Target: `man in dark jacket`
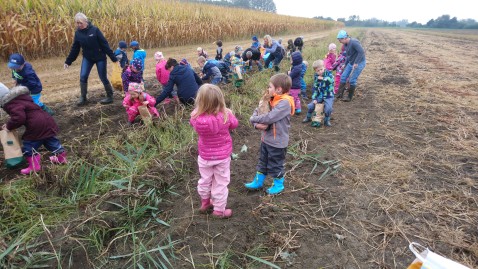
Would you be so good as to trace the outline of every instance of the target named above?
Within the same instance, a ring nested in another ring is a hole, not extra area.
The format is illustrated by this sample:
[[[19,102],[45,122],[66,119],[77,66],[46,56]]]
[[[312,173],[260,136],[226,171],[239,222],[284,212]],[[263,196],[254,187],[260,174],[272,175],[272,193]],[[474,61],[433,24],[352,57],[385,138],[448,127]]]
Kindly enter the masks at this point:
[[[105,88],[107,97],[99,101],[102,104],[108,104],[113,102],[113,89],[107,77],[107,65],[106,54],[114,62],[118,61],[115,55],[111,49],[106,39],[100,30],[91,24],[83,13],[77,13],[75,16],[75,21],[77,26],[77,30],[75,33],[74,40],[69,54],[65,61],[64,68],[68,68],[77,58],[81,48],[83,52],[83,57],[80,74],[80,82],[81,96],[77,106],[84,106],[87,102],[87,83],[89,75],[94,64],[96,64],[98,74]]]
[[[21,174],[28,174],[41,170],[41,156],[37,151],[43,144],[53,155],[49,158],[53,163],[62,164],[67,162],[65,151],[60,142],[56,136],[59,131],[58,127],[53,118],[34,103],[27,88],[23,86],[19,86],[15,87],[10,90],[0,83],[0,106],[10,117],[7,123],[2,126],[2,129],[8,131],[17,129],[24,125],[25,129],[22,139],[23,146],[22,151],[29,164],[27,168],[21,170]]]
[[[246,69],[251,70],[252,70],[252,66],[254,62],[258,67],[259,71],[262,71],[263,68],[261,62],[260,63],[261,55],[259,49],[253,48],[249,48],[245,50],[242,55],[243,60],[248,68]]]
[[[156,106],[164,100],[173,90],[175,84],[177,87],[177,91],[178,97],[181,102],[186,105],[190,105],[194,104],[194,100],[196,96],[199,86],[202,85],[202,81],[200,77],[193,71],[193,69],[186,65],[179,65],[175,59],[169,58],[165,66],[165,67],[170,73],[168,84],[164,88],[160,95],[156,99]]]

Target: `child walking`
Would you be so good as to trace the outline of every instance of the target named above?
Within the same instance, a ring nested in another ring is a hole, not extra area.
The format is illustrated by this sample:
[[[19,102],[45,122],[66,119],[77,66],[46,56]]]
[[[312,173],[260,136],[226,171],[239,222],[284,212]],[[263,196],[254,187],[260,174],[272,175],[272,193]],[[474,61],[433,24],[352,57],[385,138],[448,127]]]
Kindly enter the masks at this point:
[[[15,81],[15,86],[25,86],[29,91],[31,97],[34,103],[41,107],[41,109],[48,113],[50,115],[54,115],[54,111],[47,106],[41,102],[42,83],[30,63],[25,61],[24,57],[21,54],[15,53],[9,56],[8,68],[12,70],[12,77]]]
[[[59,129],[52,116],[51,116],[34,103],[28,88],[24,86],[16,86],[10,90],[0,82],[0,106],[10,117],[7,123],[2,126],[2,129],[8,131],[16,129],[24,125],[25,131],[22,137],[22,151],[28,163],[28,167],[21,170],[21,174],[27,175],[33,172],[37,172],[41,170],[41,156],[37,151],[43,144],[53,155],[48,159],[55,164],[67,164],[66,153],[59,140],[56,136],[59,131]]]
[[[195,108],[191,114],[190,123],[199,136],[198,141],[198,163],[199,171],[201,176],[198,182],[198,192],[201,198],[201,206],[199,210],[202,213],[206,213],[213,207],[213,216],[220,218],[227,218],[232,216],[232,210],[226,207],[228,195],[228,185],[230,182],[230,167],[232,148],[232,139],[229,131],[238,127],[238,121],[231,110],[226,108],[224,96],[221,90],[218,86],[210,84],[203,84],[198,91],[195,102]]]
[[[290,94],[293,98],[295,103],[295,114],[300,114],[301,112],[301,106],[300,97],[299,97],[301,93],[301,76],[303,65],[303,61],[301,52],[297,51],[291,54],[291,62],[292,66],[290,72],[289,70],[289,75],[292,81],[292,85],[290,90]]]
[[[312,121],[311,126],[314,127],[320,127],[322,119],[322,112],[324,115],[324,125],[331,128],[330,118],[333,111],[334,95],[333,91],[334,89],[334,81],[332,72],[331,72],[325,68],[324,60],[318,60],[313,63],[313,68],[315,72],[314,77],[314,85],[313,89],[312,102],[308,104],[308,109],[306,117],[304,118],[302,122],[305,123]],[[312,119],[311,117],[315,110],[316,116]],[[323,110],[322,106],[317,106],[323,104]]]
[[[125,107],[128,118],[128,125],[132,125],[135,121],[136,117],[140,115],[139,108],[141,106],[146,106],[153,117],[159,117],[159,113],[155,107],[156,102],[155,98],[144,92],[144,87],[142,83],[137,83],[133,82],[129,84],[128,91],[123,101],[123,106]]]
[[[259,115],[257,108],[250,119],[256,129],[262,130],[259,162],[256,167],[257,171],[255,176],[252,182],[245,184],[246,189],[256,190],[262,188],[265,180],[268,175],[273,178],[273,184],[267,191],[268,194],[273,195],[281,193],[284,188],[284,178],[285,170],[284,166],[289,139],[290,119],[294,112],[295,108],[293,98],[288,94],[292,84],[291,78],[285,74],[276,74],[270,78],[268,89],[270,95],[274,97],[270,100],[271,112]]]

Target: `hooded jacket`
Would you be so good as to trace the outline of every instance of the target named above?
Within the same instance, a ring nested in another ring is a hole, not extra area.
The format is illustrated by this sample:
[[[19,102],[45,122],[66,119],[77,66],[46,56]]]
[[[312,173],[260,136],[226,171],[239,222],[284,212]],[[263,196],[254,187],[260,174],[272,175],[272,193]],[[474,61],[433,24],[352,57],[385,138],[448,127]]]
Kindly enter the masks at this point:
[[[7,130],[14,130],[24,125],[26,128],[24,133],[21,139],[30,141],[41,140],[56,136],[59,131],[58,127],[53,118],[47,112],[43,111],[41,107],[34,103],[27,88],[23,86],[19,86],[13,88],[5,95],[0,100],[0,105],[10,117],[10,118],[6,124]]]
[[[203,114],[196,117],[191,117],[190,123],[199,136],[198,141],[198,152],[200,157],[206,160],[222,160],[230,157],[233,148],[232,139],[229,131],[236,128],[238,125],[238,120],[232,113],[228,112],[228,118],[226,122],[224,122],[224,114],[221,112],[216,115],[208,114]]]
[[[23,67],[21,71],[12,70],[12,77],[18,84],[19,85],[27,87],[30,92],[30,94],[37,94],[41,92],[42,90],[42,86],[41,82],[39,78],[35,72],[32,66],[29,62],[25,62]]]
[[[71,65],[77,58],[79,54],[81,48],[83,53],[83,57],[89,61],[94,63],[106,60],[106,54],[114,62],[118,61],[115,55],[111,49],[106,39],[100,30],[89,22],[87,27],[84,29],[76,30],[72,46],[69,54],[65,62],[67,65]]]
[[[202,70],[202,73],[205,75],[200,79],[204,80],[208,80],[210,77],[214,79],[214,78],[218,78],[221,79],[222,77],[222,75],[217,65],[218,62],[215,60],[207,60]]]
[[[301,89],[301,80],[302,66],[303,60],[302,55],[299,51],[295,51],[297,52],[292,53],[291,57],[292,61],[292,65],[291,70],[289,76],[290,76],[292,80],[292,84],[291,89]]]
[[[160,95],[156,99],[156,106],[160,103],[167,97],[172,93],[174,85],[178,86],[177,87],[178,95],[179,100],[184,104],[192,104],[197,93],[199,86],[202,85],[202,81],[196,73],[189,66],[177,64],[170,73],[168,84],[164,88]]]

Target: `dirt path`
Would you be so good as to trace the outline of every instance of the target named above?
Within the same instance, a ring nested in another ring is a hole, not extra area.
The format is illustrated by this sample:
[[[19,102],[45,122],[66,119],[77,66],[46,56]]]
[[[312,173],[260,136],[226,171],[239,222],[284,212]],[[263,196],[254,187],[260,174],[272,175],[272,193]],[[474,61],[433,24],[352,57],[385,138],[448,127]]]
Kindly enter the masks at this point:
[[[283,267],[289,262],[291,268],[406,268],[413,258],[407,247],[410,241],[419,242],[448,257],[473,267],[478,266],[478,201],[478,154],[478,69],[478,42],[451,33],[433,36],[430,32],[374,29],[367,31],[362,43],[367,50],[367,66],[360,78],[358,88],[359,96],[351,103],[335,102],[332,128],[313,129],[301,123],[302,116],[293,117],[285,192],[277,197],[266,196],[264,192],[247,192],[242,185],[254,175],[260,135],[244,124],[234,133],[234,147],[236,151],[245,143],[249,151],[232,164],[229,205],[236,213],[230,220],[216,220],[197,214],[198,200],[196,191],[197,171],[190,179],[178,184],[175,191],[180,195],[172,197],[164,210],[172,219],[168,233],[175,239],[184,240],[177,248],[175,268],[198,268],[199,264],[210,267],[222,257],[246,269],[251,262],[243,253],[265,258]],[[80,110],[72,105],[78,92],[77,80],[79,72],[78,63],[67,71],[60,70],[64,57],[34,62],[48,90],[44,93],[48,104],[64,99],[65,103],[56,105],[57,117],[64,139],[70,139],[68,152],[81,154],[104,133],[124,131],[118,122],[124,122],[123,110],[119,105],[109,106],[91,105]],[[341,160],[342,168],[338,174],[319,180],[322,168],[315,169],[314,163],[306,160],[307,154],[320,154],[322,160]],[[162,50],[166,56],[179,56],[181,51],[190,51],[187,59],[194,59],[195,46]],[[325,46],[319,38],[328,36],[331,32],[306,35],[307,44]],[[148,50],[147,77],[153,77],[152,50]],[[187,160],[195,168],[196,149],[192,148]],[[279,256],[281,252],[293,253],[298,256],[285,261]],[[101,89],[95,77],[90,83],[93,89]],[[93,100],[98,100],[103,90],[94,90]],[[215,46],[204,46],[210,54]],[[50,72],[52,66],[58,66],[56,74]],[[224,44],[226,48],[234,47],[232,42]],[[104,118],[103,125],[98,125],[98,118]],[[249,41],[238,43],[245,46]]]

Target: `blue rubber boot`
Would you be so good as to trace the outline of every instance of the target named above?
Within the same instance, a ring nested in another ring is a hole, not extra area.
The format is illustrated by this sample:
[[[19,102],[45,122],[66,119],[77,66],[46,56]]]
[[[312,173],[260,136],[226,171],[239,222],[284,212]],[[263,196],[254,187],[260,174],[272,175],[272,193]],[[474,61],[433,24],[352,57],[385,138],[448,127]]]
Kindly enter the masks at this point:
[[[247,189],[251,189],[254,190],[262,188],[263,186],[264,181],[266,177],[267,176],[260,172],[257,172],[252,182],[244,184]]]
[[[306,117],[301,121],[304,123],[312,122],[311,121],[312,113],[309,113],[309,111],[306,115]]]
[[[271,195],[275,195],[281,193],[284,189],[284,184],[283,186],[284,181],[284,177],[280,178],[274,178],[273,184],[267,191],[268,194]]]
[[[325,117],[324,120],[324,126],[331,127],[332,125],[330,122],[330,117]]]
[[[301,109],[296,109],[295,112],[296,116],[297,115],[301,113]]]

